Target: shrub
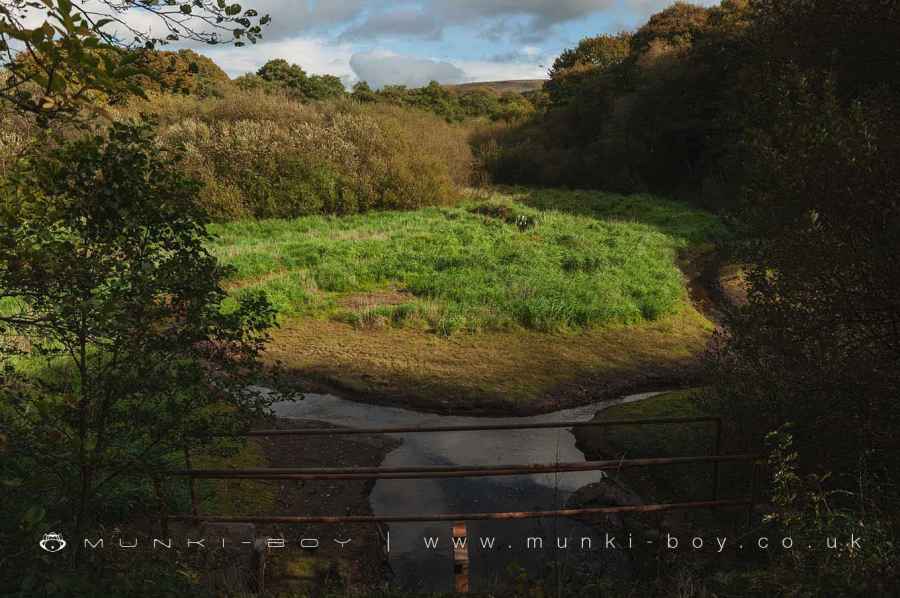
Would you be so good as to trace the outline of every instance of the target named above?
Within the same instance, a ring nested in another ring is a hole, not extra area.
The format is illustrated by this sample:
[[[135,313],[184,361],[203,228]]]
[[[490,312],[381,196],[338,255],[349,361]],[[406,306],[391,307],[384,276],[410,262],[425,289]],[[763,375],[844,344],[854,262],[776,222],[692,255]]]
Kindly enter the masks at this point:
[[[473,160],[467,141],[467,130],[460,125],[451,125],[430,114],[390,105],[365,105],[344,101],[303,105],[282,96],[253,92],[235,91],[225,98],[157,98],[144,105],[130,107],[120,112],[120,118],[147,109],[160,112],[159,144],[165,148],[184,147],[188,171],[208,185],[201,200],[216,218],[257,217],[290,217],[317,213],[348,214],[374,209],[407,209],[454,202],[457,188],[471,183]]]
[[[208,251],[208,219],[196,200],[198,184],[181,173],[177,154],[158,151],[150,127],[116,124],[102,135],[84,137],[49,148],[36,146],[0,184],[0,296],[5,300],[0,322],[0,428],[9,435],[9,445],[0,459],[0,476],[4,483],[4,510],[0,517],[0,544],[18,543],[35,528],[68,529],[76,539],[96,526],[122,522],[149,502],[147,476],[167,466],[172,454],[188,446],[198,448],[214,444],[213,436],[242,430],[267,411],[272,400],[248,389],[261,372],[260,354],[274,320],[274,310],[260,294],[247,294],[223,310],[226,295],[221,283],[229,273]],[[0,592],[32,581],[18,565],[32,567],[40,581],[56,575],[63,567],[34,567],[33,554],[19,552],[0,570]],[[39,588],[28,586],[22,595],[40,595]],[[83,547],[73,542],[76,565]]]

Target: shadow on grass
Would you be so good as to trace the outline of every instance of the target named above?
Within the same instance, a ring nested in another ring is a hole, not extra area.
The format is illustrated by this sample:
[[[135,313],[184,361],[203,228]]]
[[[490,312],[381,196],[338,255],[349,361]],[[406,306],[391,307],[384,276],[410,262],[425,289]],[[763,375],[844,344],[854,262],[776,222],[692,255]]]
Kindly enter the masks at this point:
[[[513,187],[501,190],[512,195],[515,200],[541,211],[555,211],[609,221],[635,222],[652,227],[663,233],[681,240],[690,245],[713,242],[727,237],[727,229],[715,215],[680,202],[647,194],[624,195],[599,191],[550,189]]]

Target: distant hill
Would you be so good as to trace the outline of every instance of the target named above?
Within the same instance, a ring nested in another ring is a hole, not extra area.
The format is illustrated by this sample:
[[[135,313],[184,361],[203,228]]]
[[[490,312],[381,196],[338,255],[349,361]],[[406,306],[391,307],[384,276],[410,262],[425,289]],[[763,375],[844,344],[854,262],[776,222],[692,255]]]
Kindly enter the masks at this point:
[[[509,92],[518,93],[522,93],[541,89],[545,81],[542,79],[531,79],[529,80],[516,80],[498,81],[476,82],[452,85],[444,85],[449,89],[453,89],[461,91],[469,91],[479,89],[490,91],[499,94]]]

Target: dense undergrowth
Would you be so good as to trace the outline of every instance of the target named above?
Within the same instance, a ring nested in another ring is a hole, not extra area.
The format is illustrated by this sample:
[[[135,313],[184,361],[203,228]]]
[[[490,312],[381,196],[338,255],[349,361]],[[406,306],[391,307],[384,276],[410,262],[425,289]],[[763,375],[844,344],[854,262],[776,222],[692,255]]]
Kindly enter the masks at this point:
[[[161,149],[183,153],[182,170],[204,184],[199,200],[214,219],[293,217],[311,214],[351,214],[376,209],[409,209],[455,202],[460,189],[477,181],[466,125],[454,124],[425,111],[382,103],[364,104],[347,98],[306,104],[285,94],[241,90],[232,86],[224,96],[154,94],[147,100],[131,100],[127,105],[108,108],[108,115],[116,121],[131,121],[148,118],[158,122],[157,141]],[[33,143],[55,145],[59,136],[71,137],[83,131],[68,125],[48,133],[40,131],[27,118],[3,115],[0,125],[0,176]],[[106,120],[98,119],[89,124],[99,131],[109,125]]]

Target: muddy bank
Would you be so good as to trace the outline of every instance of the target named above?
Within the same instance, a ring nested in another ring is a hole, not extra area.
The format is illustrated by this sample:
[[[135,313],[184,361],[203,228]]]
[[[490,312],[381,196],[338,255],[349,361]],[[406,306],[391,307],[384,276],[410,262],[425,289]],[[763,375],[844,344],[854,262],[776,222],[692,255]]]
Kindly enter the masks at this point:
[[[338,525],[275,525],[257,526],[257,537],[285,537],[290,548],[271,552],[267,566],[267,589],[274,591],[314,591],[324,585],[352,585],[357,588],[383,585],[387,570],[378,528],[370,524],[342,524]],[[398,440],[378,435],[358,435],[354,436],[311,437],[287,436],[254,439],[263,449],[267,462],[265,467],[284,468],[378,466],[389,452],[401,444]],[[270,483],[278,485],[273,515],[372,515],[369,497],[374,482],[349,480],[305,481],[278,480]],[[338,427],[326,422],[276,418],[264,426],[270,429]],[[305,551],[298,548],[299,539],[318,538],[321,547],[314,551]],[[334,539],[352,540],[341,546]]]
[[[727,263],[721,252],[708,249],[684,251],[678,258],[678,264],[685,277],[691,300],[694,307],[717,325],[723,325],[727,311],[745,305],[747,301],[747,289],[742,267],[737,264]]]
[[[698,361],[692,360],[681,364],[662,366],[649,365],[642,370],[616,376],[585,375],[580,380],[559,384],[542,397],[530,403],[511,403],[499,397],[461,393],[459,389],[447,388],[440,392],[449,399],[435,401],[417,392],[411,392],[400,385],[380,384],[376,387],[366,387],[357,381],[311,372],[292,372],[288,378],[289,384],[302,392],[319,394],[338,395],[347,400],[365,404],[372,404],[409,409],[424,413],[449,416],[500,417],[508,416],[517,417],[534,416],[610,400],[626,395],[658,392],[676,388],[697,387],[702,381],[702,371]]]
[[[362,329],[340,322],[306,319],[287,320],[275,335],[266,357],[283,365],[295,387],[305,392],[336,394],[353,401],[408,408],[442,415],[527,416],[576,407],[628,394],[703,385],[701,357],[726,308],[740,302],[740,282],[715,252],[708,249],[681,254],[679,261],[691,301],[681,311],[653,322],[607,327],[568,334],[549,334],[526,330],[458,334],[446,339],[428,331],[400,328]]]
[[[446,339],[425,331],[397,328],[362,330],[340,322],[304,319],[285,322],[274,336],[266,358],[280,363],[295,387],[302,391],[337,395],[360,402],[388,405],[447,415],[534,415],[610,399],[621,395],[697,384],[700,371],[698,357],[704,350],[715,325],[689,305],[680,312],[656,321],[627,326],[614,326],[572,334],[547,334],[524,330],[456,335]]]

